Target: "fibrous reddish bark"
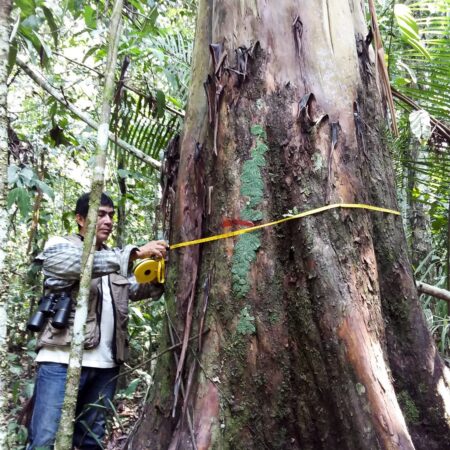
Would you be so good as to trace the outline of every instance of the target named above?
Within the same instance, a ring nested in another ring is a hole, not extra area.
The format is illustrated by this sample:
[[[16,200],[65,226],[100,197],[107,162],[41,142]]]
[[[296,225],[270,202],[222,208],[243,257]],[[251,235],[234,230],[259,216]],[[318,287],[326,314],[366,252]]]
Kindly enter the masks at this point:
[[[155,387],[143,421],[133,439],[132,448],[329,449],[367,449],[450,448],[448,376],[425,325],[407,255],[401,220],[393,215],[353,210],[335,210],[236,238],[171,252],[167,296],[170,334],[180,341],[197,332],[203,322],[209,331],[200,344],[189,344],[175,357],[162,358],[155,373]],[[292,210],[307,210],[331,203],[364,203],[396,209],[394,178],[388,149],[382,140],[386,128],[361,1],[314,1],[204,0],[200,1],[190,100],[180,150],[180,164],[171,227],[171,243],[223,232],[243,221],[257,223],[278,218]]]

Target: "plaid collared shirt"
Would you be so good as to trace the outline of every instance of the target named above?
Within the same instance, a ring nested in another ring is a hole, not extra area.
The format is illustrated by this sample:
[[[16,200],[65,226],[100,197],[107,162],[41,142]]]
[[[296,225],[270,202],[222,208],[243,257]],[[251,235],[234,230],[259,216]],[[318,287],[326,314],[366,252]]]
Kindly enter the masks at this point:
[[[60,290],[72,288],[75,283],[79,281],[81,272],[81,258],[83,250],[83,246],[74,244],[73,242],[61,237],[52,237],[46,244],[43,252],[36,257],[37,261],[42,263],[42,267],[45,280],[45,287],[51,289]],[[105,248],[95,252],[94,256],[92,277],[96,278],[113,273],[118,273],[128,279],[130,283],[129,290],[130,299],[135,300],[143,299],[153,297],[158,297],[163,293],[162,285],[148,283],[140,284],[137,283],[134,276],[129,273],[130,265],[129,259],[132,251],[138,247],[127,245],[123,249],[115,248],[111,249]]]

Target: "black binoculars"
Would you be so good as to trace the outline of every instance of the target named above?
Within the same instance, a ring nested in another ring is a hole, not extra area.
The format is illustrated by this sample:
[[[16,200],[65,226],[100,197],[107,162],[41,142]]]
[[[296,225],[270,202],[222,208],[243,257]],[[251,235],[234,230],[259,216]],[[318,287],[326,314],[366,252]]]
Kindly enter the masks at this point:
[[[51,293],[43,296],[39,301],[39,305],[37,310],[31,317],[27,324],[27,329],[34,332],[38,332],[43,329],[46,319],[52,317],[51,325],[59,330],[67,327],[71,308],[71,297],[65,292],[60,293]]]

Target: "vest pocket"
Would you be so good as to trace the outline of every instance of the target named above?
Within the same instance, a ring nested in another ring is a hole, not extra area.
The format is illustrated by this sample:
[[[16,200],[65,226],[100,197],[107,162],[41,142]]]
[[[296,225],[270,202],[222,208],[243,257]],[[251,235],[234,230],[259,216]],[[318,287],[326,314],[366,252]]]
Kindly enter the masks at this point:
[[[119,318],[121,319],[128,316],[128,286],[130,283],[126,278],[122,277],[114,277],[114,279],[111,279],[111,292],[115,308],[121,317]]]

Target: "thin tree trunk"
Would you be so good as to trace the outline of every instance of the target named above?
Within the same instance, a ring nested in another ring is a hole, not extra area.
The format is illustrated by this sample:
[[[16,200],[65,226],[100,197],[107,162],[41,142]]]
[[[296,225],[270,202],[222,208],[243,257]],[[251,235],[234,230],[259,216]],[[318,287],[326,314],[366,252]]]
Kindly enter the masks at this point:
[[[410,249],[411,261],[414,267],[418,267],[423,260],[425,259],[432,249],[431,236],[429,220],[425,205],[417,200],[413,194],[414,191],[417,186],[417,180],[423,179],[425,175],[418,173],[415,169],[415,163],[419,161],[420,157],[420,143],[412,136],[409,148],[409,159],[414,163],[408,169],[408,185],[407,189],[408,199],[408,224],[411,235]],[[428,275],[431,280],[434,278],[435,270]]]
[[[169,354],[158,361],[153,392],[142,422],[131,442],[131,448],[172,449],[430,449],[450,448],[450,431],[446,416],[449,406],[448,372],[438,354],[426,325],[419,305],[400,217],[352,209],[327,212],[237,238],[171,251],[166,290],[169,317],[164,344],[184,342],[175,364]],[[293,210],[308,210],[330,203],[363,203],[397,209],[394,178],[389,151],[380,138],[387,129],[374,76],[374,63],[362,2],[287,0],[269,2],[250,0],[200,0],[191,89],[181,147],[181,155],[170,240],[171,244],[225,231],[224,225],[274,220]],[[201,332],[204,326],[211,331],[198,343],[187,345],[188,336]]]
[[[7,72],[9,45],[11,0],[4,0],[0,2],[0,448],[7,448],[7,390],[9,375],[9,368],[7,356],[7,312],[8,282],[6,262],[6,251],[8,222],[7,201],[8,186],[7,181],[8,155],[8,143],[7,96]]]
[[[98,131],[100,126],[88,115],[84,113],[67,101],[67,99],[58,91],[54,88],[38,73],[28,65],[19,57],[17,57],[16,62],[19,67],[37,84],[45,90],[59,102],[68,109],[81,120],[87,124],[92,128]],[[143,152],[130,144],[129,144],[121,139],[115,137],[114,133],[108,131],[106,135],[107,138],[142,161],[157,169],[161,168],[161,163],[147,155]]]
[[[72,447],[72,442],[74,427],[74,419],[77,400],[85,335],[84,327],[86,322],[92,271],[96,240],[96,224],[101,195],[103,191],[109,128],[112,101],[114,92],[114,77],[121,31],[122,0],[115,0],[110,24],[108,57],[105,72],[105,81],[100,122],[98,129],[97,140],[96,163],[94,168],[91,189],[90,204],[87,219],[87,229],[84,241],[82,260],[82,270],[75,314],[69,364],[67,373],[66,390],[61,419],[55,445],[55,450],[66,450]]]
[[[121,247],[125,244],[126,220],[126,195],[127,191],[126,178],[118,175],[119,196],[117,212],[117,246]],[[118,166],[118,170],[124,169],[124,156],[122,153],[119,157]]]
[[[34,311],[42,286],[36,283],[36,267],[34,263],[38,249],[34,247],[38,235],[39,221],[41,208],[41,204],[43,199],[43,194],[42,190],[38,188],[34,200],[32,213],[31,224],[29,227],[28,240],[26,255],[28,255],[28,268],[25,283],[31,294],[29,308],[29,317],[31,317],[33,311]],[[45,157],[46,153],[43,148],[41,151],[39,165],[36,166],[37,173],[40,180],[44,181],[46,171],[45,164]],[[25,328],[21,332],[25,338],[27,331]]]
[[[28,241],[26,253],[28,255],[30,255],[30,261],[31,263],[36,255],[32,254],[33,249],[33,245],[35,241],[38,230],[39,222],[40,210],[43,197],[43,193],[41,189],[37,188],[37,192],[35,197],[33,206],[31,223],[28,235]],[[38,177],[40,181],[44,181],[45,175],[45,151],[43,148],[40,155],[40,163],[37,168]]]

